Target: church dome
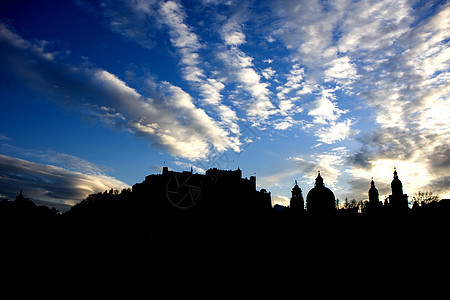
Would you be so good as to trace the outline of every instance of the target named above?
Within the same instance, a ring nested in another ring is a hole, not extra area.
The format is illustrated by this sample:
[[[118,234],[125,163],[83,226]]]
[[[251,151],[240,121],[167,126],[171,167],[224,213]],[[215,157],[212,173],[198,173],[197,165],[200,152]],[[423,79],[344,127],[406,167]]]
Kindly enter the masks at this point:
[[[323,183],[323,179],[319,172],[316,180],[315,187],[308,192],[306,201],[307,203],[307,211],[313,215],[327,215],[335,213],[335,198],[334,194],[330,189],[325,187]]]

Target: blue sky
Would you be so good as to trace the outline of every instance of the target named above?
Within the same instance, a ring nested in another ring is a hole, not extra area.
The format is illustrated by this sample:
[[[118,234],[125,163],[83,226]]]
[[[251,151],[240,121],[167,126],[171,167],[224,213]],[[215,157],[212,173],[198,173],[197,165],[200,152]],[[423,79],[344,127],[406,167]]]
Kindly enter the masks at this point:
[[[73,205],[90,193],[112,188],[121,189],[143,180],[146,175],[159,172],[164,163],[174,170],[188,170],[192,165],[199,174],[211,167],[230,169],[242,168],[244,176],[257,175],[258,187],[271,191],[274,202],[287,203],[294,180],[298,180],[305,197],[312,185],[319,169],[328,187],[332,188],[338,198],[365,199],[373,176],[382,197],[388,195],[394,165],[403,183],[405,192],[411,194],[421,190],[437,192],[444,197],[450,197],[450,124],[449,120],[450,6],[447,1],[311,1],[159,1],[155,0],[103,1],[1,1],[0,10],[0,195],[13,198],[21,188],[28,197],[56,205]]]

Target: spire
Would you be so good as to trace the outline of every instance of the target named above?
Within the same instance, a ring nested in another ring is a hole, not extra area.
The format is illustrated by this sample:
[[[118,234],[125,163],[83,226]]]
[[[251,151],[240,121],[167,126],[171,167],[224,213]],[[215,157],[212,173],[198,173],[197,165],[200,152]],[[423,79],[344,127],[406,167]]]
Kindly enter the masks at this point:
[[[324,185],[323,180],[323,179],[320,174],[320,170],[318,170],[318,175],[315,181],[315,185],[318,186],[322,186]]]
[[[371,182],[371,186],[368,192],[369,200],[369,202],[367,208],[367,213],[371,215],[375,215],[379,213],[381,208],[379,200],[379,193],[375,186],[375,183],[372,176]]]
[[[376,195],[377,199],[378,197],[378,191],[375,186],[375,183],[372,176],[371,185],[371,186],[369,190],[369,201],[372,196],[372,195]],[[378,202],[378,199],[377,200]]]

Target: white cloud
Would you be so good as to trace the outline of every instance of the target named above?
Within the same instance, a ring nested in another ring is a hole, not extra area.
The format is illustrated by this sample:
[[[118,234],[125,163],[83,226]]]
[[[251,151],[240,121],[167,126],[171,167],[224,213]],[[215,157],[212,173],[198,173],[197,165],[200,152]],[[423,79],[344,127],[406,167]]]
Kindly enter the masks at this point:
[[[282,100],[285,99],[288,94],[295,91],[297,95],[310,93],[312,92],[309,86],[304,80],[304,76],[305,72],[303,68],[298,64],[294,64],[291,69],[286,79],[286,83],[282,86],[277,87],[278,92],[277,95],[278,99]]]
[[[273,34],[279,36],[281,41],[284,42],[288,49],[292,50],[295,56],[305,65],[307,65],[310,71],[310,76],[320,78],[320,74],[314,74],[316,70],[321,68],[327,61],[324,52],[333,45],[333,31],[341,18],[346,8],[342,1],[331,2],[325,10],[320,1],[312,0],[307,0],[303,1],[279,1],[274,4],[274,10],[280,17],[282,21],[279,28]]]
[[[335,99],[334,91],[329,89],[325,89],[320,93],[322,93],[321,97],[315,100],[315,105],[314,109],[310,110],[307,114],[314,117],[313,122],[319,124],[327,124],[330,122],[334,122],[343,114],[347,113],[347,110],[342,110],[338,108],[336,103],[331,100]]]
[[[285,130],[291,127],[294,124],[291,122],[285,121],[281,121],[283,122],[276,123],[274,126],[275,129],[278,130]]]
[[[347,119],[341,122],[331,123],[327,126],[322,127],[314,134],[318,137],[318,141],[328,144],[332,144],[338,141],[341,141],[347,139],[351,136],[359,132],[358,130],[352,130],[353,123],[351,119]]]
[[[269,80],[271,78],[275,75],[276,71],[274,70],[270,67],[268,68],[267,68],[262,71],[262,75],[263,75],[265,79]]]
[[[186,15],[180,3],[172,1],[168,1],[160,4],[159,10],[158,11],[161,16],[160,22],[166,25],[169,29],[170,40],[175,48],[177,48],[181,58],[181,62],[183,65],[183,75],[185,80],[195,83],[201,82],[205,77],[203,70],[199,67],[200,59],[197,52],[202,47],[197,36],[193,31],[185,22]]]
[[[290,100],[281,100],[279,104],[279,113],[282,115],[287,115],[291,110],[291,109],[295,107],[293,102]]]
[[[162,17],[161,22],[168,26],[172,44],[177,48],[180,54],[184,79],[192,84],[199,90],[203,100],[202,104],[211,107],[219,116],[221,120],[221,125],[228,130],[228,134],[233,135],[228,141],[231,141],[230,146],[233,150],[239,152],[240,150],[238,118],[234,110],[222,102],[222,97],[221,92],[225,87],[223,83],[213,78],[207,78],[206,73],[201,67],[202,61],[198,52],[203,47],[199,41],[198,37],[194,32],[192,28],[185,23],[187,17],[182,5],[173,1],[161,3],[159,11]],[[238,44],[239,34],[227,36],[228,41]],[[230,33],[237,24],[230,24],[224,35]]]
[[[249,118],[255,125],[267,119],[273,114],[275,113],[273,104],[271,103],[269,95],[268,83],[261,82],[261,76],[257,73],[253,67],[252,58],[234,46],[224,51],[218,52],[218,57],[228,66],[230,74],[236,75],[228,79],[241,84],[241,86],[245,91],[249,93],[252,98],[252,101],[239,101]]]
[[[310,186],[314,186],[314,181],[317,176],[317,171],[320,170],[321,175],[324,179],[325,184],[335,190],[341,190],[338,186],[339,177],[342,175],[342,168],[344,165],[348,156],[348,150],[344,147],[333,148],[332,151],[306,156],[302,155],[289,157],[288,160],[295,162],[300,174],[301,174],[302,182]]]
[[[229,20],[223,27],[222,25],[221,34],[223,41],[224,39],[225,45],[239,45],[245,43],[245,35],[242,31],[242,29],[240,25],[236,22],[232,20]]]
[[[326,80],[336,80],[342,83],[348,84],[352,82],[356,79],[357,75],[357,71],[355,67],[354,63],[350,62],[349,56],[345,56],[341,57],[335,59],[328,64],[329,68],[324,71],[324,75],[326,76]]]
[[[374,51],[378,49],[390,46],[403,34],[410,30],[409,25],[411,21],[410,14],[411,10],[410,1],[399,1],[386,0],[382,1],[361,1],[353,3],[346,7],[345,16],[341,27],[342,35],[338,42],[339,51],[344,53],[358,51]]]
[[[185,14],[180,4],[176,2],[172,1],[168,1],[160,4],[159,12],[163,18],[161,21],[169,26],[171,40],[174,46],[178,48],[186,48],[192,51],[197,51],[200,47],[197,35],[193,33],[190,27],[184,23]],[[191,59],[195,61],[191,55]],[[189,53],[186,55],[190,55]]]
[[[292,126],[299,125],[303,125],[304,123],[304,121],[303,120],[295,119],[291,116],[290,116],[283,117],[285,118],[274,120],[273,123],[274,129],[279,130],[285,130],[292,127]]]

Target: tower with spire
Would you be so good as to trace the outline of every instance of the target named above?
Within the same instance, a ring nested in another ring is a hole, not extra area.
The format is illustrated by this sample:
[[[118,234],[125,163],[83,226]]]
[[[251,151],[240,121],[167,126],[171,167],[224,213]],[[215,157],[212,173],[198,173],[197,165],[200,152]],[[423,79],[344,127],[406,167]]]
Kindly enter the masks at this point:
[[[391,183],[391,189],[392,193],[389,197],[389,209],[393,214],[398,215],[403,215],[407,214],[409,208],[408,207],[408,198],[407,194],[403,194],[403,191],[402,182],[399,180],[397,171],[395,167],[394,168],[394,177]]]
[[[372,176],[371,185],[371,186],[368,192],[369,200],[369,201],[367,205],[367,213],[370,215],[377,215],[382,212],[381,211],[382,207],[382,203],[379,200],[379,193],[376,187],[375,188],[375,183]]]
[[[375,186],[375,183],[372,176],[371,185],[371,186],[368,192],[369,199],[369,203],[378,203],[379,201],[379,193]]]
[[[295,180],[295,184],[291,192],[292,192],[292,194],[290,202],[290,209],[293,211],[299,212],[303,212],[304,210],[304,200],[302,195],[302,191],[300,187],[298,185],[297,180]]]

